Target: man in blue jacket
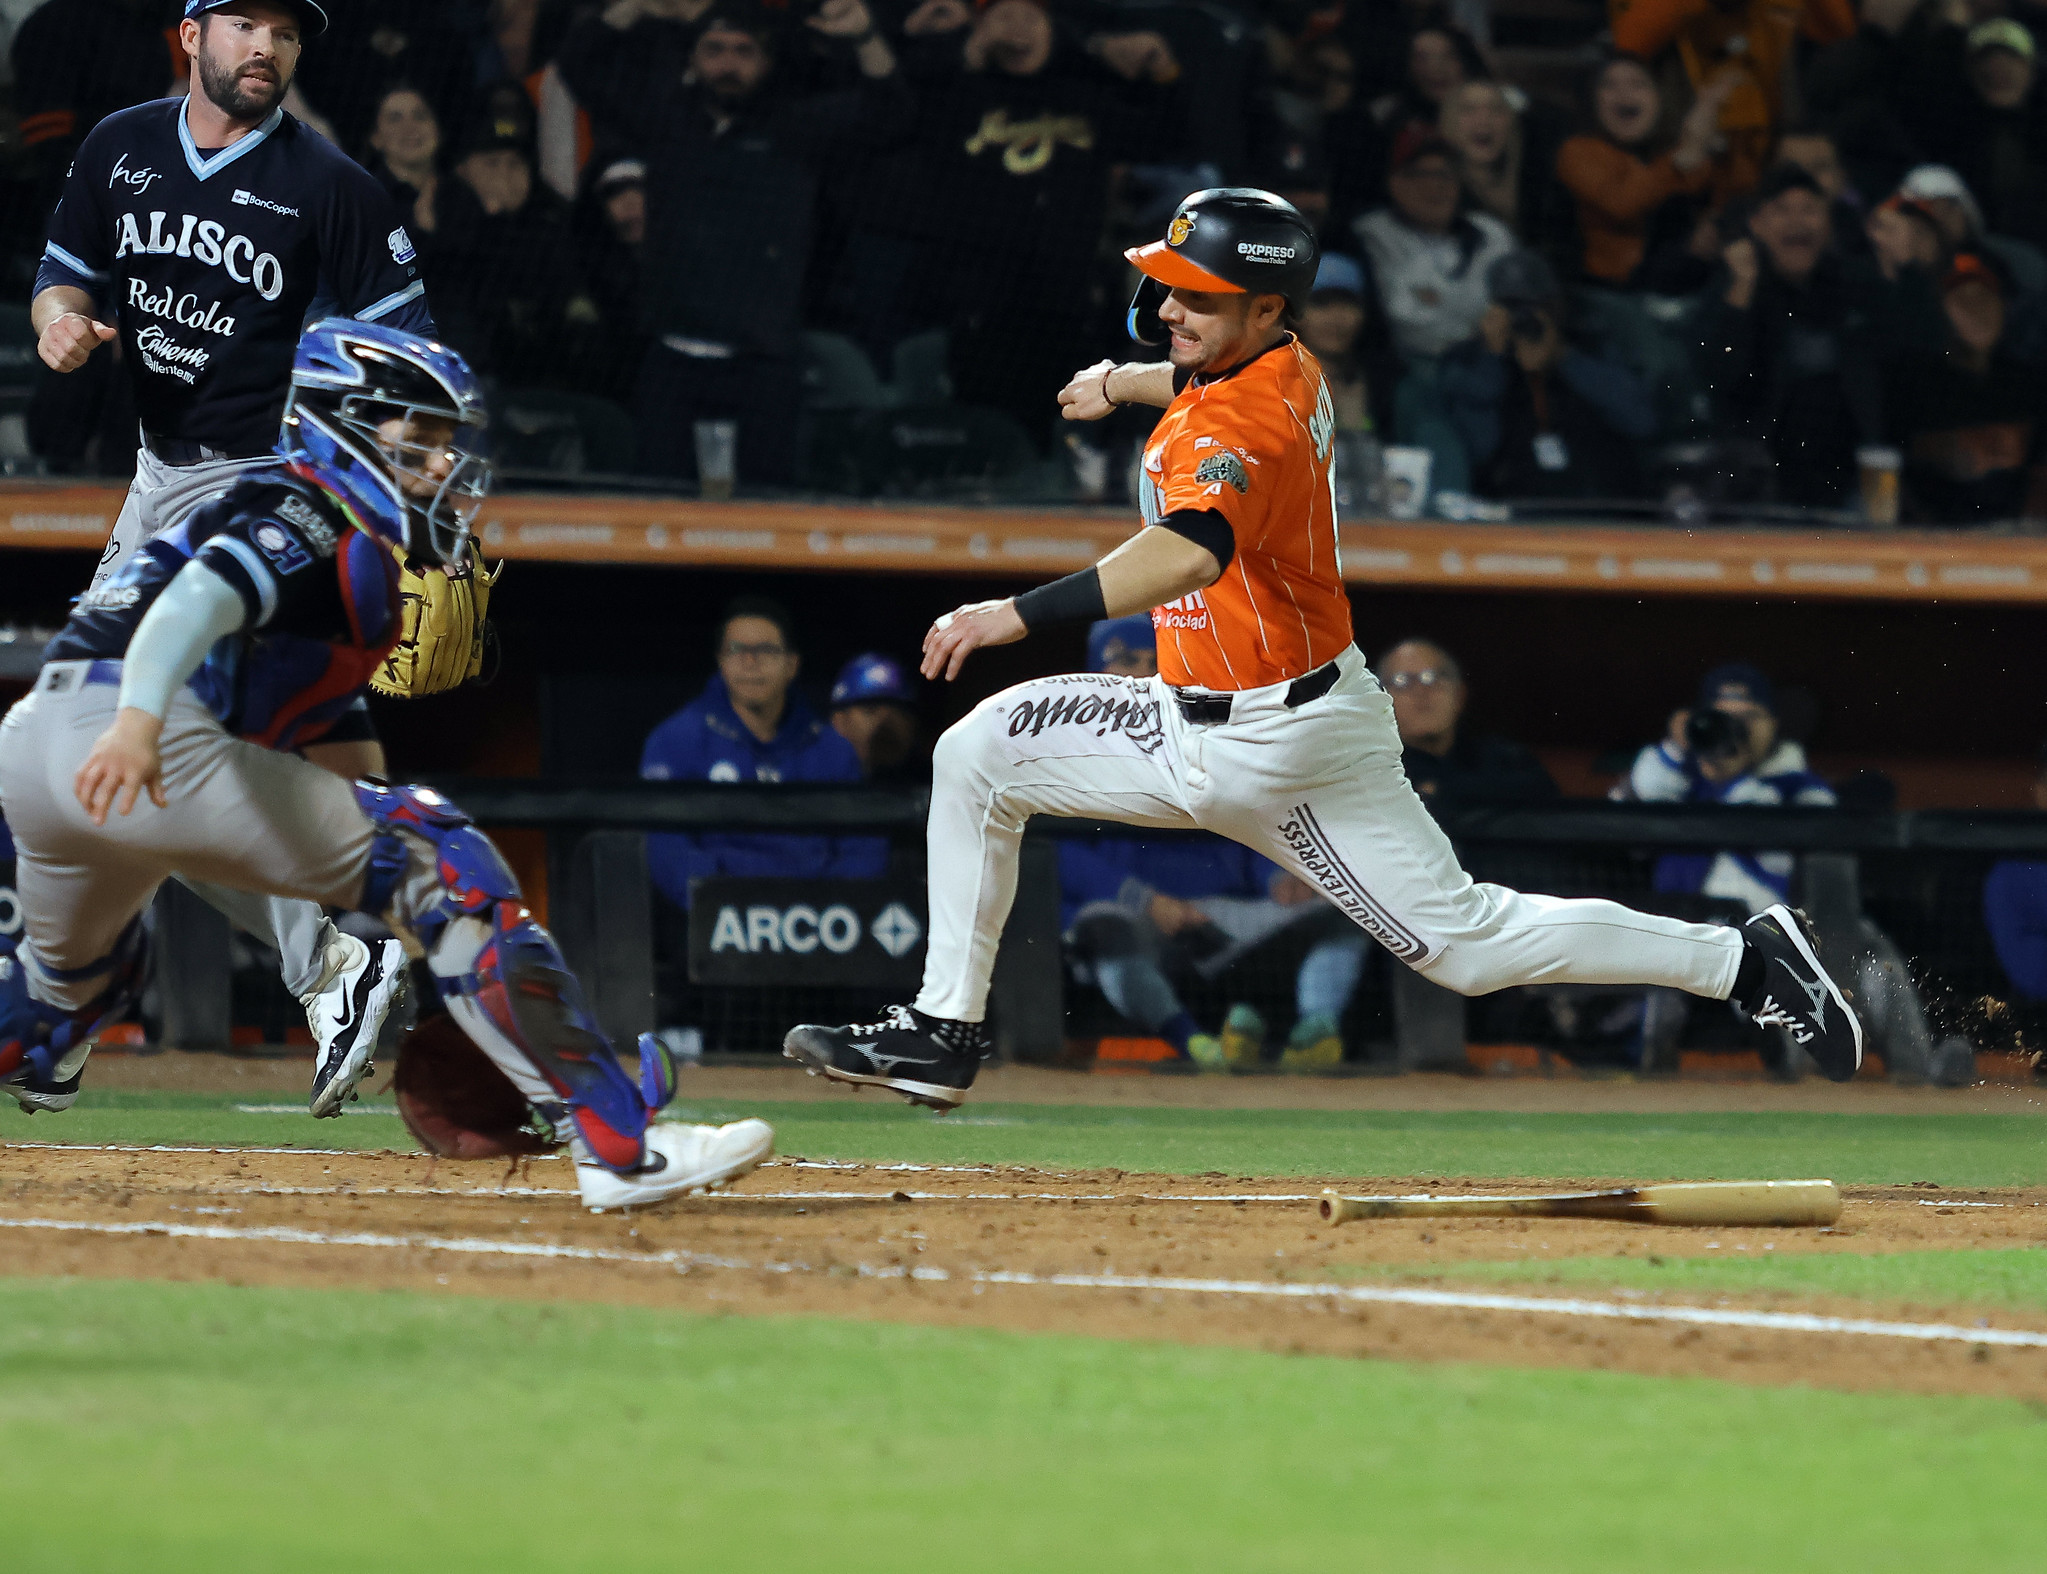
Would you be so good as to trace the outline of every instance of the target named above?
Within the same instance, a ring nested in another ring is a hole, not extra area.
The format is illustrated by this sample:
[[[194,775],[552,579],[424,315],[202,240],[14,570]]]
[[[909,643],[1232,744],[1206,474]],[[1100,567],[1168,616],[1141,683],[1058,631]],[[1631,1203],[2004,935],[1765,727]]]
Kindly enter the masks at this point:
[[[790,614],[775,601],[742,596],[731,603],[721,624],[717,654],[718,672],[698,698],[657,726],[643,746],[642,779],[723,782],[860,782],[860,759],[849,742],[815,714],[794,686],[801,667]],[[647,837],[652,880],[680,909],[689,909],[691,880],[716,875],[874,878],[886,873],[887,845],[885,838],[732,834],[658,834]]]
[[[2029,1017],[2040,1020],[2043,1002],[2047,1002],[2047,860],[2007,860],[1999,861],[1987,874],[1983,890],[1984,915],[1998,959]],[[2043,748],[2032,794],[2035,807],[2047,812],[2047,749]]]

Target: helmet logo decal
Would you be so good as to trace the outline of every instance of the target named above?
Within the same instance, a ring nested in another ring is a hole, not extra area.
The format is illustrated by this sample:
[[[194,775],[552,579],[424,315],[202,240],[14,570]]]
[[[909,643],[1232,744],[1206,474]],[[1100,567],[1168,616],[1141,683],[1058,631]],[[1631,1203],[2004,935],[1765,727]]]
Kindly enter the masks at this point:
[[[1239,242],[1236,248],[1237,254],[1249,261],[1272,264],[1288,263],[1295,260],[1298,251],[1293,247],[1244,242]]]
[[[1169,225],[1166,237],[1168,245],[1175,248],[1183,246],[1193,231],[1195,223],[1194,216],[1187,214],[1179,214],[1172,219]]]

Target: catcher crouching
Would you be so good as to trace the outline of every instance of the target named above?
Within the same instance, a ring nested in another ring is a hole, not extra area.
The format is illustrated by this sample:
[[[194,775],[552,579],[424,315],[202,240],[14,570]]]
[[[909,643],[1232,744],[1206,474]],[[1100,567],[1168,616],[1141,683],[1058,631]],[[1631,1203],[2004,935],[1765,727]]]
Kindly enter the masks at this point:
[[[0,801],[15,836],[24,932],[0,943],[0,1088],[29,1111],[66,1109],[75,1099],[96,1031],[131,1005],[144,975],[143,909],[173,874],[373,914],[387,924],[426,971],[444,1014],[431,1011],[401,1077],[401,1108],[430,1149],[463,1157],[570,1146],[584,1203],[596,1210],[646,1204],[743,1175],[772,1153],[772,1130],[758,1119],[711,1127],[654,1121],[674,1094],[673,1063],[650,1037],[641,1038],[639,1076],[628,1075],[596,1024],[552,938],[522,903],[517,882],[491,842],[452,804],[427,788],[344,780],[289,751],[319,739],[383,668],[409,628],[399,562],[475,587],[468,528],[488,488],[489,467],[473,446],[484,425],[482,393],[462,358],[429,339],[377,324],[330,319],[307,330],[298,348],[275,463],[249,471],[226,496],[143,545],[110,584],[84,597],[50,647],[34,688],[0,723]],[[467,642],[424,665],[467,676],[477,650]]]

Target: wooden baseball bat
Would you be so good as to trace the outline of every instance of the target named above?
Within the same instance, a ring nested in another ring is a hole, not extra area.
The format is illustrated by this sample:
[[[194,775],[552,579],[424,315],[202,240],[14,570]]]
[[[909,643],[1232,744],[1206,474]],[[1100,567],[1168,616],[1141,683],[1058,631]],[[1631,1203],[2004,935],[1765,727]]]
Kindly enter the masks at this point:
[[[1375,1218],[1531,1216],[1610,1219],[1644,1223],[1722,1226],[1821,1226],[1834,1224],[1842,1209],[1839,1190],[1831,1180],[1671,1183],[1604,1191],[1525,1196],[1345,1196],[1326,1188],[1317,1204],[1321,1219],[1333,1223]]]

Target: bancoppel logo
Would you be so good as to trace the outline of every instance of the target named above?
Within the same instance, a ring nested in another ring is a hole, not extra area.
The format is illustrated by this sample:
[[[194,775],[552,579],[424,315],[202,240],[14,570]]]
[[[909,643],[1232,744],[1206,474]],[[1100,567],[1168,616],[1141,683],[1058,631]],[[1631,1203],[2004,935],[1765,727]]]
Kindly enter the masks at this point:
[[[231,200],[236,205],[255,206],[284,216],[299,217],[301,213],[298,209],[280,204],[260,197],[244,189],[235,189]]]
[[[412,263],[416,256],[416,250],[402,226],[391,231],[387,237],[388,247],[395,262],[401,265]]]
[[[1249,261],[1276,264],[1295,261],[1297,254],[1296,248],[1245,242],[1239,242],[1236,249],[1239,255]]]

